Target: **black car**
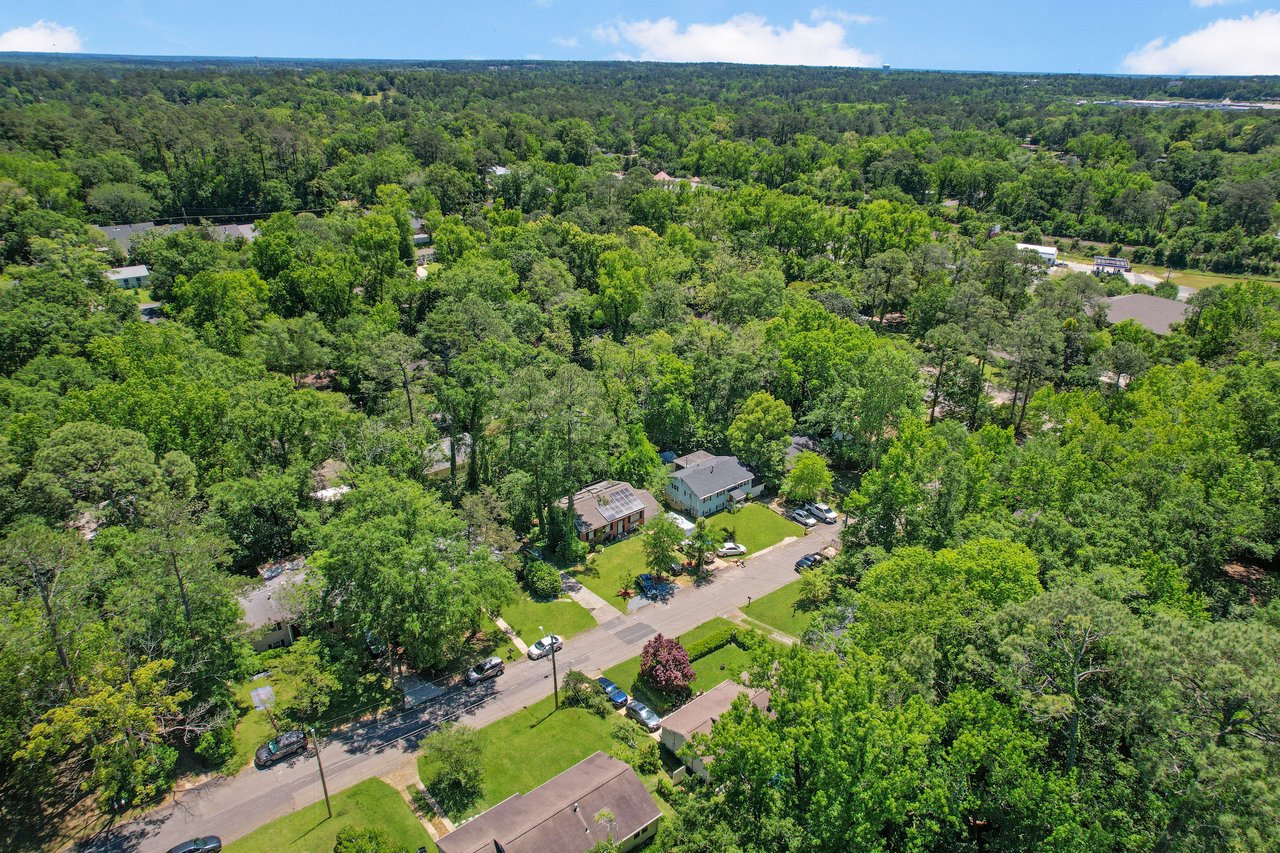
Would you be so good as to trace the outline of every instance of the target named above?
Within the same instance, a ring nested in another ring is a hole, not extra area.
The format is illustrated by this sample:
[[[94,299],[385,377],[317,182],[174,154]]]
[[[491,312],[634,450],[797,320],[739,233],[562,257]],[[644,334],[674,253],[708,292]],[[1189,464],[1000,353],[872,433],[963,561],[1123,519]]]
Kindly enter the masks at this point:
[[[795,562],[795,569],[797,572],[801,572],[815,565],[816,565],[812,554],[807,554]]]
[[[620,708],[627,704],[629,700],[628,695],[617,685],[609,679],[603,676],[601,676],[596,679],[598,683],[615,708]]]
[[[281,734],[259,748],[255,754],[255,765],[259,767],[267,767],[293,755],[304,753],[307,748],[307,739],[305,733],[300,730],[293,730]]]
[[[501,675],[505,670],[504,662],[499,657],[490,657],[468,670],[464,678],[465,682],[470,686],[478,683]]]
[[[193,839],[179,844],[169,849],[166,853],[217,853],[222,850],[222,843],[220,838],[216,836],[207,836]]]
[[[650,732],[654,732],[661,728],[661,721],[657,714],[646,705],[636,700],[632,700],[627,704],[626,711],[627,715],[636,720]]]

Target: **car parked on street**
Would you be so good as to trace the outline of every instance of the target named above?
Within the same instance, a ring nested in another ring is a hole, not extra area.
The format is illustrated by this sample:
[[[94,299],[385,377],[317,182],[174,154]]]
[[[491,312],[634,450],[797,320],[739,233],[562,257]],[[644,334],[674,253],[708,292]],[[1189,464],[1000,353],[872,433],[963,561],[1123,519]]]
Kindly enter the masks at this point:
[[[724,558],[733,557],[739,557],[743,556],[747,553],[747,549],[742,545],[733,541],[726,541],[717,551],[717,556]]]
[[[528,652],[529,659],[533,660],[537,660],[551,654],[553,647],[556,652],[563,650],[563,639],[556,635],[551,634],[542,638],[529,647]]]
[[[808,554],[798,559],[795,564],[795,570],[798,572],[802,572],[807,569],[813,567],[815,564],[811,557],[814,555]]]
[[[655,732],[661,728],[661,721],[657,714],[645,704],[633,699],[626,705],[626,714],[641,724],[650,732]]]
[[[798,508],[792,511],[791,516],[795,521],[807,528],[811,528],[817,525],[817,519],[805,510]]]
[[[604,692],[615,708],[620,708],[628,704],[630,698],[618,685],[602,675],[596,679]]]
[[[170,848],[166,853],[217,853],[222,850],[222,842],[219,836],[205,836],[183,842]]]
[[[824,523],[833,524],[838,521],[838,515],[828,504],[819,502],[812,502],[803,507],[807,512]]]
[[[261,768],[270,766],[294,755],[304,753],[307,748],[307,741],[306,734],[300,730],[293,730],[282,733],[257,749],[255,753],[255,765]]]
[[[466,684],[474,685],[486,680],[494,678],[504,673],[505,669],[504,662],[496,656],[487,658],[468,670],[464,677]]]

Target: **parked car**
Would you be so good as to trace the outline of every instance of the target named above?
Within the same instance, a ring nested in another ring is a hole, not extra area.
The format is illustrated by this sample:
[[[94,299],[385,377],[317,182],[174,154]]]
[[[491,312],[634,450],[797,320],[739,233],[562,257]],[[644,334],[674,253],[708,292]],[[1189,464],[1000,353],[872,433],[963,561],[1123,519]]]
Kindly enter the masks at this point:
[[[307,748],[307,741],[305,733],[300,730],[292,730],[279,735],[257,749],[255,755],[255,765],[259,767],[267,767],[296,754],[304,753]]]
[[[819,565],[825,562],[827,558],[820,552],[814,552],[805,556],[811,560],[812,565]]]
[[[505,669],[504,661],[497,657],[489,657],[468,670],[464,677],[466,684],[473,685],[498,676],[504,673]]]
[[[816,565],[815,564],[810,553],[801,557],[795,564],[795,569],[797,572],[801,572]]]
[[[805,510],[818,519],[826,523],[833,524],[838,521],[838,515],[829,505],[819,502],[813,502],[805,505]]]
[[[553,647],[556,652],[563,650],[563,639],[554,634],[550,634],[542,638],[529,647],[528,654],[529,659],[533,660],[537,660],[551,654]]]
[[[170,848],[166,853],[217,853],[222,850],[222,842],[218,836],[206,836],[188,840]]]
[[[671,561],[668,566],[669,573],[675,576],[681,575],[686,571],[686,567],[681,561]]]
[[[645,597],[652,598],[656,597],[657,591],[657,585],[651,574],[643,573],[637,577],[637,581],[642,593]]]
[[[742,545],[733,541],[726,541],[716,552],[718,557],[742,557],[747,553],[747,549]]]
[[[603,676],[601,676],[596,679],[598,683],[615,708],[620,708],[626,705],[629,701],[628,695],[617,685],[609,679]]]
[[[634,699],[626,705],[626,714],[641,724],[650,732],[654,732],[661,728],[661,721],[657,714],[646,705]]]
[[[817,523],[817,519],[806,511],[798,508],[792,511],[791,515],[794,520],[807,528],[813,528]]]

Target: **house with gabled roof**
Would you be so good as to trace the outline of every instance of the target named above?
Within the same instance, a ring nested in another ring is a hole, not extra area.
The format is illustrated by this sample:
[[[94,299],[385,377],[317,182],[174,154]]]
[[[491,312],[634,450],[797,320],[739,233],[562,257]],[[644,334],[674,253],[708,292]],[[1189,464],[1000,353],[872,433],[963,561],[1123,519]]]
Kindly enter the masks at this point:
[[[628,851],[649,842],[663,813],[630,765],[599,751],[526,794],[516,794],[470,820],[437,840],[439,853],[584,853],[603,843],[615,845],[609,849]]]
[[[628,535],[646,523],[658,513],[659,508],[656,499],[647,491],[619,481],[605,480],[590,485],[574,494],[575,527],[581,540],[593,544],[600,543],[615,537]],[[567,509],[568,497],[561,499],[557,504],[563,509]]]
[[[716,456],[702,449],[675,459],[673,463],[674,470],[670,473],[665,492],[668,503],[695,518],[710,515],[743,502],[760,494],[764,485],[755,483],[755,475],[733,456]]]

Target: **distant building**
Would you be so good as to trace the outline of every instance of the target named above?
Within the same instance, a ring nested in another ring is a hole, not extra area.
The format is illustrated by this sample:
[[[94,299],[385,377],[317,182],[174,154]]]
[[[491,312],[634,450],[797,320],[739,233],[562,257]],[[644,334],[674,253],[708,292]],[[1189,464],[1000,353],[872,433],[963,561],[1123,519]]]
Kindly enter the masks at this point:
[[[145,287],[149,280],[150,271],[146,265],[133,265],[121,267],[112,268],[105,273],[109,279],[122,288],[134,288]]]
[[[1051,266],[1056,265],[1058,258],[1058,248],[1033,244],[1017,243],[1016,248],[1021,251],[1033,251]]]
[[[1182,302],[1148,294],[1129,294],[1120,296],[1103,298],[1099,304],[1106,309],[1107,323],[1114,324],[1131,320],[1158,335],[1166,335],[1171,331],[1174,324],[1184,322],[1192,307]]]
[[[243,223],[239,224],[209,225],[209,231],[216,237],[222,240],[241,238],[251,243],[257,236],[256,226],[250,223]]]
[[[762,688],[752,689],[730,681],[725,681],[663,718],[662,722],[661,743],[674,755],[685,761],[678,753],[692,738],[694,734],[709,734],[715,722],[728,710],[739,695],[747,694],[751,702],[764,711],[769,707],[770,693]],[[705,758],[688,759],[686,766],[705,780],[710,779]]]
[[[351,490],[351,486],[343,482],[349,467],[345,462],[335,459],[328,459],[315,468],[312,472],[312,488],[311,497],[316,500],[328,503],[335,502]]]
[[[178,230],[182,230],[185,226],[180,224],[159,225],[153,222],[142,222],[121,225],[107,226],[100,226],[101,231],[127,254],[131,251],[132,243],[140,236],[154,230],[158,230],[162,233],[171,233]]]
[[[611,840],[619,851],[628,851],[647,843],[653,836],[662,813],[631,766],[599,751],[526,794],[517,793],[437,839],[439,853],[583,853]]]
[[[450,437],[446,436],[433,445],[431,457],[427,470],[429,476],[447,474],[450,469],[451,448],[453,443]],[[463,471],[468,461],[471,443],[470,433],[463,432],[458,434],[456,442],[456,471]]]
[[[805,452],[820,453],[820,448],[815,440],[809,436],[799,435],[792,435],[790,445],[785,449],[784,467],[788,472],[794,467],[796,460],[800,454]]]
[[[673,463],[675,469],[669,476],[665,492],[668,503],[697,518],[713,514],[759,494],[763,487],[755,485],[753,473],[732,456],[715,456],[705,451],[698,451],[676,459]]]
[[[259,573],[264,579],[264,583],[241,596],[239,600],[245,622],[249,629],[248,636],[253,649],[259,651],[291,645],[299,634],[294,622],[298,615],[295,602],[289,592],[306,576],[305,559],[297,558],[267,564],[259,568]]]
[[[1093,271],[1094,275],[1121,274],[1131,271],[1131,265],[1128,260],[1121,258],[1095,256],[1093,260]]]
[[[587,486],[574,495],[575,525],[580,539],[585,542],[599,543],[616,536],[623,536],[635,531],[658,513],[657,500],[648,492],[624,482],[606,480]],[[557,504],[562,508],[567,508],[569,499],[563,497]]]

